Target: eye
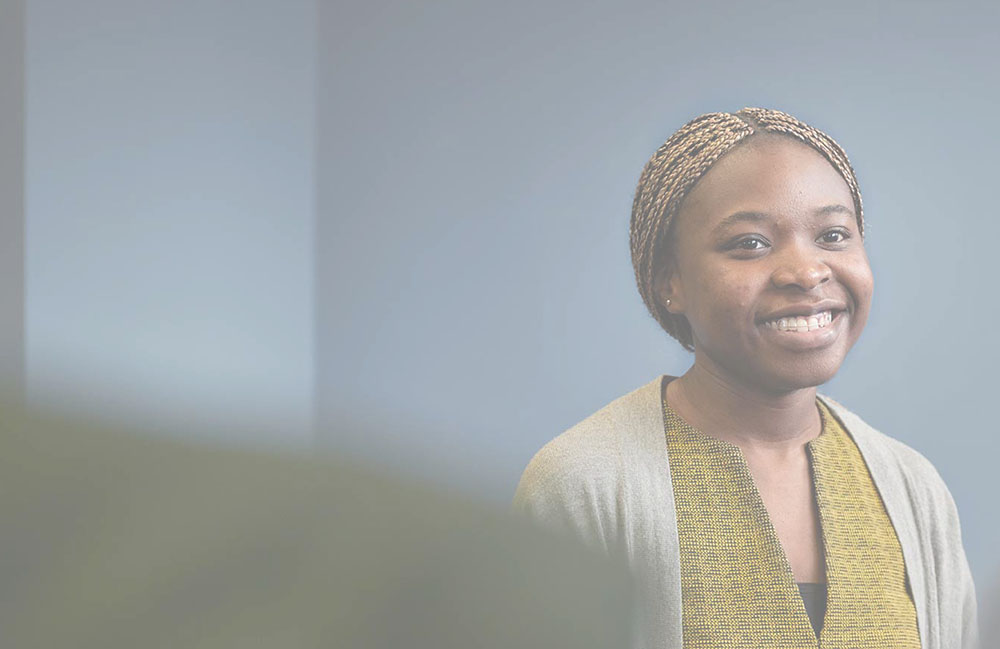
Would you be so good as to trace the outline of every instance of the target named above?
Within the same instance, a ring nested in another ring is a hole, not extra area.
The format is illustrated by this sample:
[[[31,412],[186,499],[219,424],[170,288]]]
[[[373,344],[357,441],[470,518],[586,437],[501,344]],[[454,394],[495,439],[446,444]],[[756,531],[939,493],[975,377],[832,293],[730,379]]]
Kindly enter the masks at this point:
[[[851,236],[850,232],[842,228],[837,228],[826,232],[819,237],[820,241],[824,243],[842,243],[847,240]]]
[[[746,236],[735,241],[730,245],[730,249],[744,251],[752,251],[764,249],[769,245],[766,240],[758,236]]]

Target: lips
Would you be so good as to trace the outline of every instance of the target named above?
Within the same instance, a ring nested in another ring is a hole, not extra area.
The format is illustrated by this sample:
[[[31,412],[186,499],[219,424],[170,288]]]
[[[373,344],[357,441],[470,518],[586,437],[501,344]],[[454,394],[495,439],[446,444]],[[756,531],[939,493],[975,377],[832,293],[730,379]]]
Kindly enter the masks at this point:
[[[830,311],[829,322],[820,327],[820,314],[813,314],[809,316],[815,319],[815,326],[811,326],[808,318],[804,319],[805,327],[798,326],[804,321],[796,317],[788,316],[759,324],[759,330],[764,339],[769,341],[781,348],[794,352],[809,352],[816,351],[829,347],[842,338],[846,331],[848,311]]]
[[[833,319],[833,312],[828,310],[820,312],[816,314],[804,315],[792,315],[765,321],[763,326],[780,331],[803,333],[819,329],[824,328],[830,325]]]
[[[788,304],[765,314],[758,319],[758,324],[763,324],[770,321],[777,321],[783,318],[787,319],[791,318],[796,320],[803,318],[807,320],[824,312],[830,312],[834,317],[841,311],[846,310],[846,305],[840,301],[827,299],[813,302]]]

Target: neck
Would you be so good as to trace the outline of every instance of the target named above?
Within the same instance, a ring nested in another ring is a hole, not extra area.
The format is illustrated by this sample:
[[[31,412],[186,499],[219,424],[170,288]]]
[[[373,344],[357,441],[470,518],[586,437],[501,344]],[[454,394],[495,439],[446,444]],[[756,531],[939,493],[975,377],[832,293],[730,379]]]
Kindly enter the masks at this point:
[[[666,392],[666,401],[675,412],[697,429],[711,436],[728,441],[744,448],[779,451],[796,449],[820,434],[821,420],[815,404],[816,388],[811,387],[781,392],[768,392],[732,380],[696,362],[685,374],[669,383]]]

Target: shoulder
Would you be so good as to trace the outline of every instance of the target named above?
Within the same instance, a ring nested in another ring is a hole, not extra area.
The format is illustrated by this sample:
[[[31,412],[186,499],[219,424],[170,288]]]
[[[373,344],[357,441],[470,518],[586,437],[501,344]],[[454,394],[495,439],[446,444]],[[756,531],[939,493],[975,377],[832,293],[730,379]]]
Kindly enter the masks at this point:
[[[658,435],[662,428],[662,415],[660,411],[660,380],[659,378],[611,402],[545,444],[532,458],[524,472],[519,489],[538,483],[546,486],[568,480],[597,479],[603,476],[612,476],[634,457],[650,436]]]
[[[514,510],[560,526],[571,526],[611,524],[626,481],[641,469],[649,449],[655,449],[658,440],[662,441],[662,414],[660,406],[661,376],[645,385],[611,402],[545,444],[531,459],[521,477],[514,499]]]
[[[859,416],[832,398],[821,395],[821,399],[831,410],[855,441],[880,489],[883,493],[883,498],[894,495],[898,490],[911,503],[918,518],[929,517],[933,520],[953,523],[957,528],[957,513],[955,503],[945,482],[931,461],[918,451],[903,442],[872,427]]]
[[[920,453],[902,442],[877,431],[854,413],[832,399],[820,396],[852,437],[862,454],[894,525],[908,563],[907,568],[916,592],[931,591],[935,597],[916,599],[926,613],[938,620],[937,634],[943,639],[942,646],[967,647],[976,645],[976,604],[975,589],[962,541],[957,506],[947,486],[931,462]]]

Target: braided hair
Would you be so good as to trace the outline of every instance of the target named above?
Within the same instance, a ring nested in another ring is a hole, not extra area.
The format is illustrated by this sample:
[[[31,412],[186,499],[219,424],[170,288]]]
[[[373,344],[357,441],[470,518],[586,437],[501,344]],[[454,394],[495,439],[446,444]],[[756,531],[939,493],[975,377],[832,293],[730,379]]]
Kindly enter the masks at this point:
[[[713,164],[739,144],[755,134],[770,133],[790,137],[811,147],[824,156],[845,180],[852,195],[860,234],[864,235],[862,201],[856,177],[844,151],[831,137],[785,113],[775,110],[759,108],[745,108],[735,113],[708,113],[695,118],[680,128],[653,154],[641,173],[633,203],[630,227],[630,242],[632,261],[640,294],[649,311],[667,333],[679,341],[684,348],[693,351],[693,339],[689,323],[683,315],[669,313],[657,300],[654,285],[657,271],[669,262],[674,219],[685,197]]]

